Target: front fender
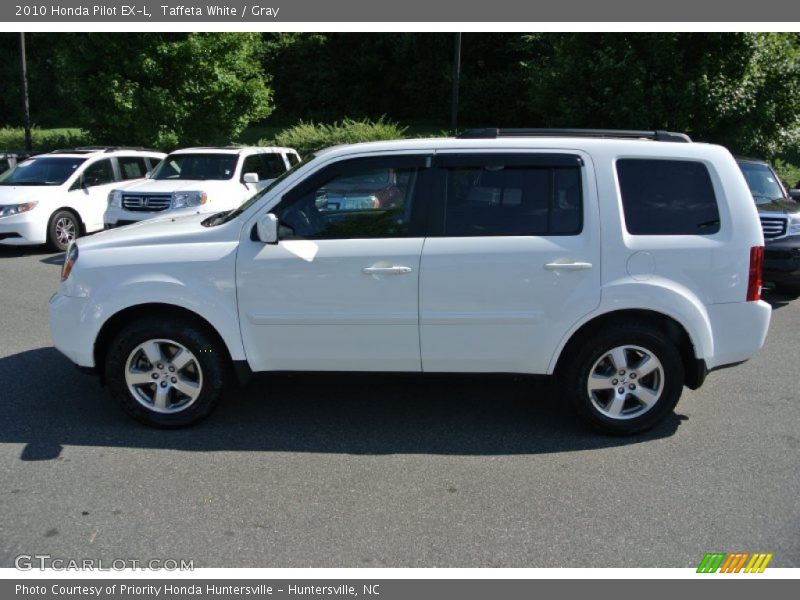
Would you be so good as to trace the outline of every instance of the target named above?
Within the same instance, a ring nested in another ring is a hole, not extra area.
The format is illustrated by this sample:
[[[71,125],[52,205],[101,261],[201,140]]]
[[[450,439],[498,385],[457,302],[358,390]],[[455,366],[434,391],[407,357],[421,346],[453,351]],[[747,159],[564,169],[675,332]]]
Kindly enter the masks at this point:
[[[119,282],[106,293],[94,293],[85,310],[91,314],[98,331],[115,315],[129,308],[146,304],[167,304],[188,310],[198,315],[210,324],[222,338],[233,360],[244,360],[245,358],[239,327],[234,287],[227,293],[220,294],[218,289],[212,293],[200,286],[193,285],[190,290],[183,282],[168,276],[148,279],[144,275]]]

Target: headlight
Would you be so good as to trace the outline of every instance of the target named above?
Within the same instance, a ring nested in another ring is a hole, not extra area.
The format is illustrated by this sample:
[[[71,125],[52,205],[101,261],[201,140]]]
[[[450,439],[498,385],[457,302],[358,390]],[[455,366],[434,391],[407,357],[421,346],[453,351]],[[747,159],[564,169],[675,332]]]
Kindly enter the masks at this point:
[[[77,244],[73,241],[69,246],[66,253],[64,263],[62,267],[61,278],[62,282],[66,281],[70,274],[78,258],[79,253]]]
[[[207,194],[204,192],[195,191],[197,192],[177,192],[173,193],[172,202],[172,208],[177,208],[194,207],[202,205],[207,202]]]
[[[796,220],[791,218],[789,225],[788,235],[800,235],[800,219]]]
[[[26,203],[10,205],[0,206],[0,217],[5,217],[15,215],[32,210],[38,205],[38,202],[34,201]]]
[[[122,192],[118,190],[112,190],[108,196],[108,207],[120,208],[122,204]]]

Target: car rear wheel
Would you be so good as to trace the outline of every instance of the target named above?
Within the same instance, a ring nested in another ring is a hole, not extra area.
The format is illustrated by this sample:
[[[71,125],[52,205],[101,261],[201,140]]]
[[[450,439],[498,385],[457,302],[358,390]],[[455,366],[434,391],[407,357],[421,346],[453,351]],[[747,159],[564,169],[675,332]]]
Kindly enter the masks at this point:
[[[631,323],[600,331],[590,336],[577,346],[560,375],[564,380],[566,393],[579,416],[593,427],[612,434],[632,434],[648,429],[664,419],[675,407],[682,391],[685,375],[680,353],[675,345],[660,332],[645,324]]]
[[[48,227],[48,244],[53,250],[62,252],[67,250],[69,244],[79,237],[80,233],[80,223],[78,217],[73,213],[67,210],[63,210],[55,213],[51,218]]]
[[[136,321],[123,330],[112,343],[106,361],[105,373],[111,392],[126,413],[147,425],[168,428],[183,427],[197,422],[208,416],[220,401],[227,380],[226,363],[218,343],[208,332],[192,323],[158,318],[144,318]]]

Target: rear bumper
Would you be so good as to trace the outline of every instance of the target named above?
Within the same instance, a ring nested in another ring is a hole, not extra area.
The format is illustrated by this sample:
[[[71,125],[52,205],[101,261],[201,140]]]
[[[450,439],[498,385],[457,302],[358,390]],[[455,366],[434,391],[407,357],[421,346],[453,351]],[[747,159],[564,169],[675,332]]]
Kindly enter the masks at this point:
[[[708,305],[706,307],[713,335],[713,355],[705,358],[707,369],[712,370],[748,360],[764,345],[771,317],[771,306],[763,301]]]

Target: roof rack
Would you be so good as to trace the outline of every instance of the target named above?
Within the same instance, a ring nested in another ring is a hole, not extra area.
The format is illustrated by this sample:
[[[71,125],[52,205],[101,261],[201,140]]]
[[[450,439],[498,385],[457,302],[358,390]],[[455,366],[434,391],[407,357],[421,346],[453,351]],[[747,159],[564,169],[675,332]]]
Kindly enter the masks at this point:
[[[191,147],[179,148],[179,150],[240,150],[244,149],[249,148],[249,146],[243,145],[229,145],[225,146],[195,146]]]
[[[513,128],[509,129],[493,128],[469,129],[457,137],[461,139],[490,139],[502,137],[572,137],[597,138],[646,139],[657,141],[682,142],[691,142],[691,138],[687,134],[658,130],[625,130],[603,129],[565,129],[543,128]]]
[[[102,152],[107,153],[123,150],[137,151],[158,152],[155,150],[143,147],[115,146],[81,146],[81,147],[58,149],[52,151],[51,153],[59,154],[62,153],[74,153],[81,154]]]

